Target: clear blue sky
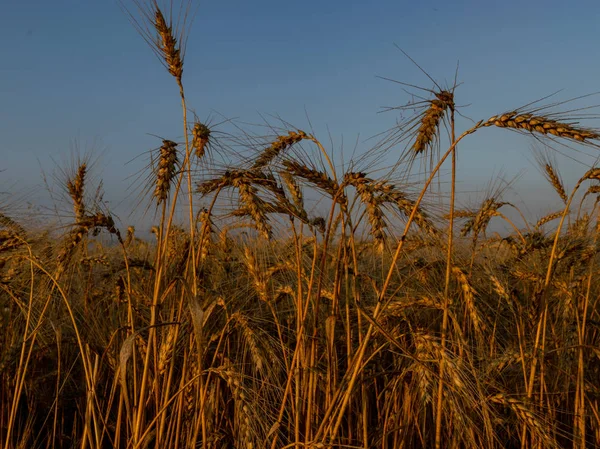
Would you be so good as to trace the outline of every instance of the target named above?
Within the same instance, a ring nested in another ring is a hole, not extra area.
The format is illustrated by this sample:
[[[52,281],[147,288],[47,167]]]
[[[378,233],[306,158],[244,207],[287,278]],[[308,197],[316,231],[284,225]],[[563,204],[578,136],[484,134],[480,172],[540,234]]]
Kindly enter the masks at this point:
[[[260,114],[277,114],[300,128],[308,128],[305,109],[324,142],[328,126],[338,146],[343,136],[349,150],[359,134],[362,140],[390,127],[396,118],[393,113],[377,114],[381,106],[404,104],[409,99],[399,86],[376,78],[382,76],[430,87],[431,83],[392,44],[397,44],[414,57],[433,77],[442,82],[452,80],[456,63],[460,61],[459,80],[464,83],[456,93],[458,104],[469,105],[461,111],[474,119],[487,118],[563,88],[561,100],[600,90],[599,1],[510,1],[498,2],[457,0],[391,1],[253,1],[201,1],[188,42],[184,74],[189,104],[203,118],[213,111],[248,122],[260,122]],[[141,162],[124,163],[157,144],[147,132],[177,139],[181,134],[179,101],[173,81],[128,21],[115,0],[0,0],[3,25],[0,29],[0,152],[0,191],[16,188],[31,192],[32,199],[43,196],[39,164],[51,170],[52,160],[68,160],[70,143],[74,138],[84,144],[98,138],[106,149],[99,166],[110,202],[116,204],[126,198],[127,177],[141,168]],[[467,191],[486,186],[490,175],[502,171],[509,178],[525,167],[527,174],[517,184],[522,199],[544,199],[544,193],[552,194],[533,165],[528,139],[496,130],[486,130],[461,147],[459,174]],[[564,161],[564,175],[571,187],[582,168]]]

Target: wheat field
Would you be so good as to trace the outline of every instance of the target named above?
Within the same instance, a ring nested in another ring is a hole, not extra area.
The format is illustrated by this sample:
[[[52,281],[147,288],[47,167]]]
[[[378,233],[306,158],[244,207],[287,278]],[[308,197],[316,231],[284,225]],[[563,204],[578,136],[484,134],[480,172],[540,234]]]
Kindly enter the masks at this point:
[[[428,90],[429,97],[404,107],[412,115],[382,135],[366,157],[394,154],[399,163],[387,170],[372,170],[358,159],[340,166],[315,134],[290,126],[277,128],[274,136],[222,136],[190,113],[183,82],[187,17],[152,0],[139,0],[123,8],[176,83],[181,101],[183,138],[162,139],[140,179],[141,206],[153,221],[152,235],[145,239],[113,217],[90,178],[90,161],[82,156],[64,170],[63,188],[71,203],[70,225],[59,233],[29,228],[6,208],[0,209],[0,448],[79,448],[83,449],[220,448],[514,448],[527,449],[600,447],[600,312],[599,297],[600,168],[588,167],[571,190],[566,188],[550,147],[599,149],[600,129],[582,124],[581,114],[570,105],[535,103],[477,121],[468,129],[455,129],[455,86]],[[456,206],[456,160],[461,142],[492,127],[516,132],[545,146],[535,157],[556,202],[555,213],[529,220],[496,190],[470,210]],[[442,168],[452,174],[442,201],[436,201]],[[224,149],[238,155],[235,163],[223,164],[218,155]],[[490,232],[496,222],[508,226],[509,233]]]

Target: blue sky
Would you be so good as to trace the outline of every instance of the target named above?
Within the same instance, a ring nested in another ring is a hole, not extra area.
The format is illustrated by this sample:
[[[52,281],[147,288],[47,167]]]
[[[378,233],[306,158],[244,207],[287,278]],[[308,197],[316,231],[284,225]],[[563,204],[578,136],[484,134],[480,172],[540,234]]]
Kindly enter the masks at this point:
[[[475,120],[509,110],[563,88],[559,100],[599,91],[598,29],[600,4],[597,0],[569,2],[551,0],[522,2],[452,1],[305,1],[301,2],[224,0],[217,2],[201,1],[188,41],[184,77],[189,105],[203,118],[215,113],[248,122],[259,123],[262,115],[278,115],[301,129],[308,129],[306,111],[321,140],[328,142],[329,129],[338,149],[343,137],[349,151],[360,134],[360,142],[394,125],[395,113],[378,113],[381,107],[404,104],[409,99],[400,86],[377,78],[387,77],[431,88],[431,83],[393,45],[401,46],[439,82],[452,81],[456,64],[460,60],[459,80],[463,82],[456,93],[457,104],[469,105],[460,111]],[[68,160],[71,141],[78,140],[84,146],[95,140],[104,150],[98,168],[111,204],[122,204],[131,176],[141,168],[142,161],[125,163],[156,145],[157,140],[148,133],[174,138],[181,137],[180,109],[176,86],[114,0],[100,1],[70,0],[0,0],[2,14],[0,74],[0,171],[0,191],[15,190],[26,192],[32,201],[45,201],[39,166],[51,172],[54,160]],[[509,179],[525,168],[527,172],[513,185],[517,199],[530,202],[531,213],[550,210],[555,199],[533,164],[529,138],[488,128],[459,148],[459,175],[465,200],[487,186],[490,175],[501,172]],[[559,157],[558,162],[570,187],[585,168]]]

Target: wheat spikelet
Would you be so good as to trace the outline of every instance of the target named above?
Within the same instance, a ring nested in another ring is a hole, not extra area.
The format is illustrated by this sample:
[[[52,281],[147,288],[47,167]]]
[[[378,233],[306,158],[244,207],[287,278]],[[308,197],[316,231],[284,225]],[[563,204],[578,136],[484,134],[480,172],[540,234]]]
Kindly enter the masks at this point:
[[[202,159],[210,142],[211,131],[208,126],[196,120],[192,129],[192,146],[195,151],[197,159]]]
[[[200,233],[199,234],[201,239],[199,242],[200,253],[199,251],[200,261],[204,261],[208,257],[212,241],[213,225],[210,212],[207,208],[203,208],[199,214],[199,220],[201,223]]]
[[[279,136],[273,143],[263,151],[261,155],[257,158],[252,167],[252,170],[259,170],[266,166],[276,157],[293,145],[309,137],[302,130],[297,131],[299,132],[291,131],[286,135]]]
[[[87,167],[86,163],[81,163],[78,168],[74,177],[67,181],[67,188],[73,202],[76,221],[81,220],[85,214],[84,199],[84,191],[85,179],[87,171]]]
[[[268,221],[265,201],[258,197],[256,188],[249,183],[245,178],[241,177],[236,179],[234,184],[238,189],[241,201],[249,212],[249,214],[255,223],[259,232],[267,239],[271,238],[272,229]]]
[[[115,235],[120,243],[123,243],[120,232],[115,226],[115,222],[111,215],[108,215],[98,210],[94,215],[88,215],[78,222],[79,226],[87,227],[88,229],[92,229],[93,235],[98,235],[100,229],[104,229],[111,234]]]
[[[587,197],[587,196],[593,194],[600,194],[600,185],[591,185],[586,191],[582,198],[581,202],[582,204]],[[597,197],[596,203],[597,202],[600,197]]]
[[[598,168],[594,167],[587,171],[580,181],[581,182],[585,180],[600,180],[600,168]]]
[[[166,337],[161,343],[159,349],[158,365],[157,366],[158,370],[158,374],[162,376],[166,373],[169,363],[171,360],[174,347],[176,342],[177,330],[175,326],[169,326]]]
[[[488,371],[494,371],[499,373],[507,367],[511,365],[517,364],[523,362],[523,357],[520,351],[516,350],[506,350],[502,355],[491,360],[487,368]],[[525,358],[527,358],[527,354],[525,354]]]
[[[80,219],[76,226],[69,234],[61,250],[58,255],[59,270],[62,270],[70,259],[76,248],[90,230],[97,236],[99,229],[104,228],[110,233],[116,236],[120,243],[123,243],[120,233],[116,227],[112,217],[101,212],[91,215],[87,215]]]
[[[287,171],[293,175],[302,178],[328,193],[330,196],[335,197],[339,189],[339,185],[325,173],[308,167],[296,161],[284,160],[283,164]]]
[[[106,256],[103,255],[98,257],[96,256],[91,256],[85,257],[80,259],[80,262],[83,266],[90,267],[95,264],[100,265],[107,267],[110,267],[110,264],[106,257]]]
[[[413,370],[416,376],[418,388],[417,390],[420,395],[421,401],[425,404],[431,403],[433,392],[433,379],[432,370],[428,369],[426,363],[433,359],[431,352],[431,347],[421,333],[419,333],[414,337],[415,352],[414,356],[417,362],[413,364]]]
[[[453,93],[446,91],[442,91],[436,94],[436,99],[429,101],[430,105],[424,113],[417,134],[416,140],[412,147],[415,154],[419,154],[425,151],[432,143],[435,140],[438,129],[446,111],[454,109],[454,104]]]
[[[154,26],[158,34],[158,39],[156,43],[160,53],[164,59],[166,66],[170,74],[176,78],[179,83],[181,80],[183,69],[183,61],[178,43],[173,33],[173,30],[171,25],[167,23],[163,14],[158,5],[155,5],[155,9]]]
[[[548,433],[546,424],[542,421],[539,418],[524,402],[514,398],[512,398],[502,393],[498,393],[488,398],[489,401],[503,405],[511,409],[522,423],[526,424],[529,429],[534,432],[536,436],[541,438],[544,442],[544,447],[557,447],[557,443]]]
[[[453,213],[453,217],[456,218],[473,218],[476,214],[476,212],[471,211],[467,210],[456,209]],[[450,214],[445,214],[443,219],[448,219],[450,218]]]
[[[135,346],[138,350],[143,360],[144,359],[145,359],[147,352],[148,347],[147,343],[141,335],[142,334],[136,333],[135,336],[134,340]]]
[[[197,186],[197,192],[203,195],[207,195],[217,190],[222,187],[226,187],[226,180],[222,177],[212,179],[201,182]]]
[[[536,116],[532,114],[520,113],[516,111],[512,111],[499,116],[493,116],[481,125],[485,127],[494,126],[505,128],[510,128],[523,131],[535,132],[547,135],[549,134],[555,136],[575,140],[581,142],[585,142],[589,140],[600,140],[600,133],[592,129],[577,126],[573,123],[560,122],[543,116]]]
[[[411,215],[416,203],[416,202],[406,197],[404,193],[398,190],[394,190],[383,195],[385,198],[394,203],[403,214],[408,217]],[[426,212],[419,206],[415,211],[414,222],[423,230],[431,236],[435,236],[439,233],[429,218]]]
[[[254,288],[260,300],[267,302],[269,298],[267,287],[267,281],[263,273],[253,252],[250,247],[246,246],[244,249],[244,263],[253,283]]]
[[[546,179],[552,186],[565,205],[567,203],[568,199],[565,187],[559,172],[556,167],[556,160],[553,153],[546,147],[542,149],[535,147],[533,149],[536,161],[541,169],[542,173]]]
[[[127,229],[126,238],[124,241],[124,245],[125,247],[129,247],[134,240],[135,238],[135,227],[130,225]]]
[[[461,286],[464,301],[472,321],[474,327],[477,332],[480,332],[484,327],[475,304],[475,296],[477,292],[475,290],[472,286],[463,270],[458,267],[452,267],[453,274],[455,275]]]
[[[241,329],[244,343],[247,345],[250,351],[252,361],[258,372],[263,372],[265,365],[265,359],[260,348],[259,341],[255,331],[253,330],[248,321],[247,317],[236,311],[231,317],[231,320]]]
[[[236,408],[236,416],[232,417],[238,425],[238,438],[245,443],[247,449],[252,449],[252,439],[253,409],[248,397],[248,393],[243,383],[241,375],[236,371],[232,365],[228,363],[222,367],[212,370],[225,380],[233,396]]]
[[[83,227],[78,227],[70,232],[68,238],[67,238],[63,247],[59,253],[57,258],[59,267],[64,267],[70,259],[75,249],[83,239],[85,235],[88,231],[88,229]]]
[[[490,279],[492,282],[494,290],[500,297],[506,301],[510,301],[510,296],[503,284],[500,281],[496,276],[492,275],[491,274]]]
[[[197,389],[195,384],[192,383],[186,387],[184,394],[185,411],[188,416],[191,416],[193,412],[197,405]],[[200,373],[199,364],[198,366],[197,357],[191,356],[189,359],[188,370],[185,371],[188,375],[189,379],[187,380],[197,377]],[[212,387],[215,388],[214,384]]]
[[[168,140],[163,140],[163,145],[160,147],[159,152],[158,168],[156,174],[155,190],[153,195],[156,199],[158,204],[160,204],[166,200],[170,191],[171,183],[175,176],[178,162],[177,151],[177,145],[175,142]]]
[[[233,215],[249,215],[253,220],[259,233],[268,239],[271,237],[272,229],[269,223],[267,215],[268,212],[277,212],[280,210],[275,208],[258,196],[258,190],[253,183],[273,189],[274,178],[268,177],[263,174],[255,173],[245,170],[227,170],[221,177],[206,181],[198,185],[198,192],[204,195],[208,194],[216,190],[227,187],[233,187],[237,189],[239,193],[239,201],[244,206]]]
[[[544,166],[544,170],[550,182],[561,199],[566,205],[568,198],[562,180],[559,174],[551,164],[547,163]]]
[[[485,231],[492,217],[496,215],[497,209],[509,203],[503,202],[499,202],[494,198],[490,198],[485,201],[480,209],[475,216],[466,222],[461,230],[461,235],[464,237],[472,233],[473,235],[473,240],[476,241],[480,233]]]
[[[376,197],[376,191],[372,185],[372,181],[362,173],[351,172],[344,175],[344,184],[348,184],[355,187],[360,197],[362,202],[366,208],[368,214],[371,234],[374,240],[374,244],[379,253],[383,250],[385,239],[385,234],[384,229],[387,225],[384,219],[383,213],[380,206],[381,202],[381,197]]]
[[[125,299],[125,295],[126,289],[125,282],[122,277],[119,277],[115,283],[114,292],[115,301],[118,303],[122,303],[126,301]]]
[[[455,389],[464,390],[467,388],[467,382],[462,367],[461,369],[462,359],[450,352],[447,348],[443,347],[437,339],[430,335],[424,334],[420,336],[429,350],[430,353],[436,355],[434,358],[438,363],[442,358],[444,361],[444,365],[446,368],[445,373],[449,378],[450,383]]]
[[[404,314],[404,310],[408,308],[419,307],[442,310],[444,306],[442,302],[433,297],[423,296],[419,297],[402,298],[402,300],[392,301],[386,309],[386,315],[395,316],[401,316]]]
[[[175,266],[180,265],[181,261],[185,259],[190,243],[189,236],[185,229],[177,225],[171,226],[171,228],[167,237],[166,252],[166,259]]]
[[[585,213],[568,226],[569,235],[570,234],[573,236],[578,236],[582,237],[586,235],[591,221],[589,214]]]
[[[549,214],[539,219],[536,223],[534,227],[535,229],[539,229],[540,228],[547,223],[554,220],[559,218],[563,216],[563,211],[558,211]]]
[[[294,203],[290,202],[284,189],[277,181],[271,173],[264,173],[256,171],[249,172],[249,174],[255,184],[262,186],[275,196],[275,204],[265,202],[265,206],[270,213],[278,213],[287,214],[298,218],[306,224],[310,224],[310,221],[301,201],[301,197],[295,199]],[[299,204],[300,208],[295,205]],[[299,192],[295,192],[296,196]]]
[[[284,297],[288,297],[293,298],[295,297],[295,292],[292,286],[290,285],[283,285],[277,287],[274,292],[274,302],[277,303],[281,301]]]
[[[294,205],[298,215],[301,220],[308,220],[308,215],[304,207],[304,202],[302,189],[293,176],[293,175],[286,171],[281,171],[280,175],[287,189],[291,196]]]

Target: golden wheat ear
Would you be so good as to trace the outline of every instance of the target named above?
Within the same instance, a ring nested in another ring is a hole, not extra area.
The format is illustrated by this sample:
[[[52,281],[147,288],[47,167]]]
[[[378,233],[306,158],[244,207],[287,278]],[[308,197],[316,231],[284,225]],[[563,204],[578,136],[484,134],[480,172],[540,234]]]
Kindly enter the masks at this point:
[[[211,129],[206,125],[196,120],[192,129],[192,146],[196,152],[196,156],[199,160],[203,158],[209,145],[211,136]]]
[[[440,126],[446,112],[454,110],[454,97],[452,92],[446,91],[442,91],[435,94],[437,98],[430,101],[429,106],[424,112],[420,121],[420,125],[418,129],[416,138],[412,148],[415,157],[431,148],[437,138]]]
[[[162,9],[156,0],[118,0],[122,8],[128,16],[133,25],[171,75],[176,78],[177,82],[181,85],[187,36],[192,16],[192,0],[182,0],[178,2],[174,2]],[[124,5],[126,1],[132,1],[135,5],[133,10]],[[173,3],[181,3],[176,5]]]
[[[535,107],[531,105],[540,104],[541,99],[515,110],[491,117],[480,125],[486,127],[494,126],[551,138],[561,138],[594,146],[598,146],[600,139],[600,129],[581,126],[578,119],[591,119],[591,115],[574,116],[575,112],[591,108],[589,107],[578,108],[563,112],[552,112],[555,108],[584,97],[579,97],[564,101]]]
[[[280,136],[265,149],[255,161],[252,167],[253,170],[260,170],[266,166],[275,158],[284,151],[291,147],[293,145],[305,139],[310,138],[305,132],[299,130],[299,132],[291,131],[286,135]]]
[[[77,221],[81,220],[85,214],[84,197],[84,193],[85,179],[87,171],[87,164],[83,161],[77,169],[75,176],[67,181],[67,188],[70,196],[73,202],[75,216]]]
[[[163,203],[167,199],[171,186],[171,184],[175,177],[178,165],[177,145],[175,142],[168,140],[163,140],[163,143],[159,150],[158,166],[156,172],[155,188],[153,195],[156,199],[158,204]]]
[[[549,148],[545,147],[543,150],[536,147],[533,148],[535,158],[545,178],[551,185],[565,205],[568,200],[568,198],[564,184],[561,176],[554,156]]]

